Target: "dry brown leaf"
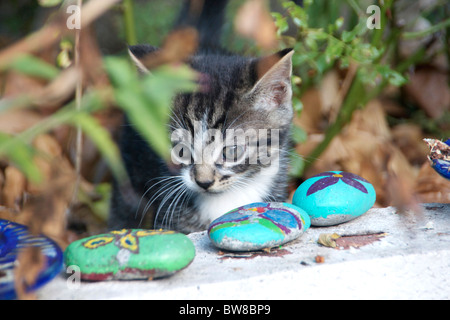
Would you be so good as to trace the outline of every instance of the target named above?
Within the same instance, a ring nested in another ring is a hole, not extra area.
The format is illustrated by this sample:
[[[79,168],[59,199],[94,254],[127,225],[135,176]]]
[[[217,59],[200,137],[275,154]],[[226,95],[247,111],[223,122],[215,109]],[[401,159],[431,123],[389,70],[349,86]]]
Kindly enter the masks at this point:
[[[339,234],[335,233],[323,233],[321,234],[320,234],[318,239],[318,243],[324,246],[329,247],[336,248],[336,240],[341,237]]]
[[[359,110],[355,111],[351,122],[347,128],[349,135],[357,134],[361,132],[366,132],[379,139],[391,140],[391,133],[386,119],[386,115],[383,108],[381,101],[377,99],[369,101],[364,109]]]
[[[146,68],[151,69],[163,64],[181,62],[187,60],[190,56],[194,54],[198,46],[198,33],[196,29],[191,27],[178,29],[171,32],[165,40],[162,48],[147,55],[140,60]]]
[[[83,71],[83,77],[82,81],[84,86],[91,85],[95,87],[104,87],[109,83],[109,79],[103,67],[102,55],[99,47],[97,42],[95,38],[95,33],[93,27],[81,29],[79,48],[80,46],[80,59],[81,67]]]
[[[422,166],[415,182],[415,190],[421,202],[428,203],[450,203],[450,181],[442,177],[432,168],[428,162],[425,162]]]
[[[344,249],[344,250],[352,248],[358,248],[372,243],[379,240],[387,235],[386,233],[381,232],[379,233],[368,234],[358,235],[344,235],[335,240],[336,248],[339,249]]]
[[[43,119],[45,118],[35,111],[27,109],[15,109],[1,113],[0,120],[0,132],[11,134],[16,134],[21,132],[35,125]]]
[[[53,109],[63,104],[66,100],[72,96],[75,90],[76,83],[77,83],[81,76],[80,72],[75,67],[71,67],[64,70],[59,74],[57,78],[41,89],[34,94],[30,96],[30,100],[34,106],[38,107],[42,110],[43,108],[48,109],[48,108]]]
[[[303,105],[303,109],[300,118],[295,112],[294,120],[294,124],[301,128],[309,134],[322,133],[325,126],[325,123],[322,111],[322,102],[320,92],[318,89],[312,89],[308,90],[302,95],[301,100]]]
[[[0,70],[7,66],[16,58],[18,54],[29,53],[34,53],[54,45],[60,38],[64,34],[72,32],[66,25],[67,21],[67,16],[65,10],[62,10],[61,13],[54,17],[54,20],[46,26],[15,43],[0,52]],[[83,5],[81,9],[81,29],[85,28],[120,0],[92,0]]]
[[[3,172],[0,168],[0,211],[4,206],[3,193],[2,191],[4,186],[5,181],[5,177]]]
[[[404,213],[410,211],[417,213],[422,213],[422,208],[420,207],[418,199],[414,191],[414,180],[405,175],[398,175],[394,172],[390,171],[388,177],[386,181],[386,192],[388,200],[389,205],[392,205],[396,207],[399,213]]]
[[[2,192],[2,198],[3,204],[8,208],[13,209],[16,211],[21,211],[26,185],[26,179],[24,175],[16,168],[12,166],[8,166],[5,170],[5,179],[4,186]]]
[[[47,185],[50,181],[52,173],[55,169],[55,165],[57,167],[59,172],[68,176],[66,180],[71,181],[75,175],[73,168],[68,159],[63,156],[62,150],[58,142],[50,135],[47,134],[37,135],[33,142],[33,146],[40,152],[34,159],[35,163],[43,177],[43,182],[37,183],[28,182],[28,190],[30,193],[37,194],[44,191],[48,186]]]
[[[42,253],[40,247],[24,247],[19,253],[17,257],[17,262],[14,271],[15,290],[18,298],[27,300],[32,299],[36,299],[35,294],[26,292],[26,288],[34,284],[39,274],[45,266],[45,258]]]
[[[450,111],[450,95],[449,78],[447,74],[437,69],[436,68],[425,68],[419,69],[410,75],[410,80],[404,87],[406,92],[426,113],[429,117],[436,119],[442,116],[446,112]]]
[[[15,96],[19,96],[24,94],[31,95],[35,94],[45,86],[45,82],[37,78],[31,77],[25,75],[14,71],[10,71],[2,77],[0,77],[0,84],[3,89],[3,94],[2,98],[10,98]]]
[[[259,46],[265,49],[273,49],[277,46],[276,28],[275,24],[265,4],[262,0],[248,0],[239,10],[236,15],[235,22],[235,28],[237,32],[244,36],[255,40]]]
[[[5,170],[5,183],[3,188],[2,197],[5,203],[6,208],[2,209],[2,215],[9,219],[27,226],[33,234],[45,234],[51,237],[64,247],[66,244],[66,212],[73,193],[73,186],[75,179],[75,175],[74,170],[70,163],[63,154],[61,148],[55,139],[49,135],[45,134],[36,137],[33,144],[37,151],[34,161],[42,174],[42,180],[39,184],[35,183],[27,182],[23,174],[18,170],[11,166],[7,166]],[[22,207],[22,200],[25,193],[27,197]],[[8,208],[13,208],[15,212],[14,216]]]
[[[72,175],[65,173],[54,161],[48,181],[44,183],[40,193],[35,195],[30,195],[21,214],[18,222],[28,226],[31,232],[37,234],[41,233],[47,235],[59,243],[63,248],[67,245],[66,240],[66,215],[67,209],[70,203],[73,192],[73,183],[74,179]]]
[[[422,130],[419,125],[411,124],[399,124],[392,128],[391,130],[393,142],[402,152],[411,164],[416,165],[422,165],[426,161],[426,157],[428,153],[428,148],[423,142],[423,134]]]
[[[322,108],[316,108],[320,112],[328,118],[330,122],[334,122],[341,106],[342,102],[342,95],[340,95],[340,78],[338,73],[336,70],[332,70],[325,75],[321,81],[319,88],[319,91]]]

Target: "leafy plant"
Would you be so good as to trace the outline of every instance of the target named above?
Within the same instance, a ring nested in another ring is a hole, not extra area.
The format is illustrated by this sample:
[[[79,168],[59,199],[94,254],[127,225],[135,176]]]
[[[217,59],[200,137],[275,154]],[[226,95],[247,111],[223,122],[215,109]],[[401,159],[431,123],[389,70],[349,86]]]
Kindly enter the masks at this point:
[[[334,2],[319,0],[315,1],[305,0],[302,7],[291,1],[281,1],[286,13],[273,13],[279,36],[285,47],[294,47],[293,66],[294,71],[293,84],[294,95],[293,100],[294,109],[300,113],[302,109],[300,98],[309,87],[319,83],[323,76],[331,69],[336,67],[347,72],[347,76],[350,84],[346,92],[336,121],[330,125],[325,134],[324,139],[309,156],[311,161],[300,163],[306,161],[299,157],[293,157],[293,169],[291,173],[295,176],[301,176],[304,168],[312,164],[313,160],[318,158],[332,140],[351,119],[353,112],[358,108],[362,107],[371,99],[379,94],[388,85],[401,86],[409,81],[404,73],[408,67],[423,59],[425,51],[421,48],[406,60],[396,64],[395,51],[403,31],[392,23],[387,27],[386,12],[392,9],[393,0],[383,2],[381,9],[381,29],[371,29],[367,27],[367,20],[369,16],[358,5],[355,0],[348,0],[346,5],[337,6]],[[297,142],[301,142],[307,135],[297,135]],[[289,23],[295,27],[295,35],[289,28]],[[346,19],[339,15],[344,10],[346,14]],[[441,23],[441,28],[445,27],[447,23]]]
[[[127,61],[122,58],[114,57],[107,57],[105,60],[105,65],[114,87],[114,95],[117,103],[126,113],[130,120],[136,127],[141,134],[164,159],[168,159],[170,143],[166,127],[169,117],[169,110],[172,98],[176,92],[185,91],[191,91],[196,87],[193,81],[195,78],[195,73],[186,66],[180,66],[176,67],[166,66],[153,70],[151,74],[140,79],[136,71]]]
[[[168,138],[166,125],[169,117],[169,110],[172,98],[176,92],[193,90],[195,86],[195,73],[186,66],[162,66],[152,71],[151,75],[140,78],[126,57],[104,57],[106,71],[111,79],[112,87],[100,90],[93,90],[83,96],[80,109],[75,109],[75,101],[70,102],[52,115],[34,126],[15,136],[0,133],[0,158],[6,158],[22,170],[29,179],[37,182],[41,179],[40,174],[33,161],[36,153],[31,146],[31,142],[36,135],[49,131],[63,125],[79,126],[82,130],[95,144],[111,168],[116,177],[125,178],[125,171],[120,157],[118,148],[108,132],[100,124],[94,116],[95,112],[108,107],[111,103],[106,97],[112,92],[114,103],[127,114],[131,122],[143,136],[163,158],[167,159],[169,155],[170,142]],[[60,72],[57,68],[35,57],[25,55],[18,58],[9,66],[8,70],[14,70],[21,73],[45,79],[54,79]],[[14,104],[14,100],[1,104],[0,110],[9,110]]]

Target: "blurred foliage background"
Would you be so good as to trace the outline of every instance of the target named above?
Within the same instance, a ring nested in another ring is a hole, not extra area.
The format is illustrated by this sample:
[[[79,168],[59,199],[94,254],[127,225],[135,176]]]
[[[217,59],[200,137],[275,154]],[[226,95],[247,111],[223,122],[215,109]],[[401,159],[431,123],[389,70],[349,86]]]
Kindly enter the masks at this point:
[[[76,238],[104,231],[108,209],[111,175],[127,179],[116,144],[123,115],[127,114],[143,135],[163,157],[167,156],[168,138],[165,131],[172,96],[180,90],[194,90],[195,72],[187,68],[176,68],[170,63],[159,66],[152,77],[140,78],[127,56],[127,44],[146,43],[163,47],[181,6],[181,0],[98,0],[82,1],[90,20],[80,31],[66,29],[65,5],[77,3],[54,0],[1,0],[0,12],[0,217],[32,225],[39,225],[37,230],[55,237],[63,247]],[[450,135],[450,89],[449,84],[450,4],[443,0],[394,1],[350,0],[334,1],[230,0],[222,41],[229,51],[251,56],[260,56],[287,47],[294,47],[293,105],[296,112],[292,133],[292,191],[303,180],[321,171],[344,170],[358,174],[372,182],[377,190],[377,206],[395,205],[402,210],[420,211],[419,202],[450,202],[450,184],[431,169],[427,160],[428,148],[423,138],[447,139]],[[369,28],[367,24],[373,13],[366,10],[373,3],[380,8],[380,28]],[[239,16],[244,17],[254,30],[247,32]],[[265,45],[264,39],[276,38],[275,45]]]

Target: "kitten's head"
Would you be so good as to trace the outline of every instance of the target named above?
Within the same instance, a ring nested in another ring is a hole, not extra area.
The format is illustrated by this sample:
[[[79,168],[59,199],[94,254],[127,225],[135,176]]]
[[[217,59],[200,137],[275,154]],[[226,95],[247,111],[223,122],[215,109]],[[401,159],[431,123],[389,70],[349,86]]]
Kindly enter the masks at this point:
[[[199,92],[179,94],[175,97],[172,110],[170,129],[172,144],[172,161],[178,168],[188,188],[197,192],[210,195],[218,194],[230,190],[235,186],[248,184],[256,176],[268,173],[276,175],[280,160],[284,156],[289,130],[293,115],[291,100],[292,96],[291,83],[291,59],[293,52],[290,48],[269,56],[257,59],[226,55],[197,55],[191,58],[189,62],[193,69],[197,70],[201,76]],[[149,46],[130,47],[131,56],[142,72],[147,72],[139,60],[143,54],[155,50]]]

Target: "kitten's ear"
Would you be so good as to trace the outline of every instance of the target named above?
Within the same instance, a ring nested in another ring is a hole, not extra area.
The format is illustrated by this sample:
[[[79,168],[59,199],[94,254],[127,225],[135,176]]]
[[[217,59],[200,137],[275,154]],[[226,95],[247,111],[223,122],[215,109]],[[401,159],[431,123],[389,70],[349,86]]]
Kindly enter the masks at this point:
[[[134,45],[128,47],[128,52],[130,56],[130,57],[137,67],[139,71],[140,72],[145,74],[150,72],[149,71],[142,62],[141,59],[147,55],[147,54],[152,53],[158,50],[158,48],[148,45]]]
[[[269,111],[277,109],[292,109],[291,105],[292,93],[291,83],[292,67],[292,56],[294,52],[293,49],[285,49],[272,55],[261,58],[256,62],[255,69],[257,79],[256,83],[250,93],[252,95],[255,102],[254,106],[259,109],[265,109]]]

